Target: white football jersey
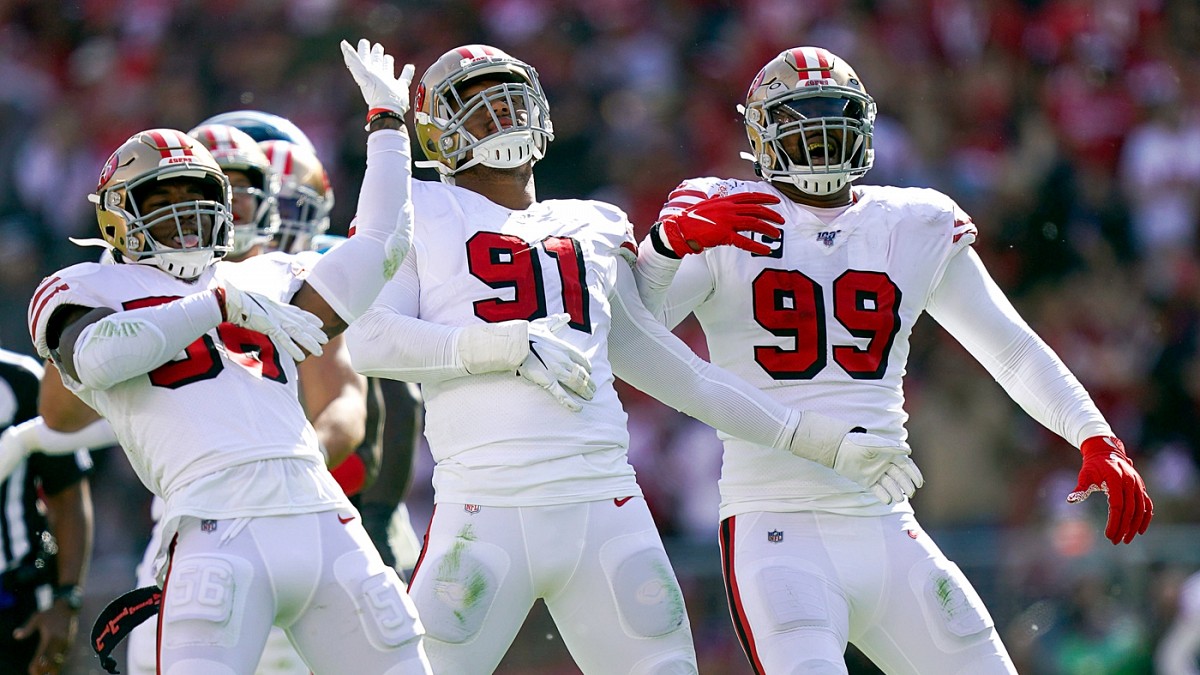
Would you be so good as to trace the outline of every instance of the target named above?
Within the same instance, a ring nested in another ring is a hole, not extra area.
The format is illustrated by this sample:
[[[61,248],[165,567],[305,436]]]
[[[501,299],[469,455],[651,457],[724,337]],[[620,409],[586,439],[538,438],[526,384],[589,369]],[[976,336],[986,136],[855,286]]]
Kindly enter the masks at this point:
[[[674,214],[705,197],[741,192],[764,192],[781,196],[781,204],[771,206],[786,218],[779,240],[753,235],[771,247],[770,255],[757,255],[726,245],[684,258],[660,313],[671,327],[692,308],[704,329],[713,363],[735,373],[791,408],[817,411],[850,422],[872,434],[900,441],[906,439],[903,382],[911,332],[953,254],[974,242],[976,230],[970,219],[950,198],[934,190],[868,186],[854,187],[852,204],[842,212],[815,213],[791,201],[766,182],[702,178],[685,181],[672,194],[661,215]],[[818,464],[721,434],[725,447],[721,481],[722,518],[749,511],[822,509],[864,515],[911,509],[907,502],[887,507],[851,481]]]
[[[157,495],[170,495],[184,485],[224,469],[262,459],[301,458],[322,464],[314,430],[306,420],[297,395],[296,362],[267,337],[225,322],[192,343],[171,362],[103,391],[91,389],[62,372],[63,383],[109,421],[141,481]],[[244,291],[252,291],[286,302],[301,285],[305,267],[287,256],[270,254],[235,263],[219,262],[190,284],[147,265],[82,263],[66,268],[44,280],[33,295],[29,311],[29,327],[39,354],[47,359],[46,325],[55,308],[65,304],[128,310],[160,304],[213,287],[225,279]]]
[[[636,247],[626,214],[606,203],[582,200],[550,200],[514,212],[474,192],[440,183],[413,181],[413,196],[416,218],[413,248],[396,276],[411,275],[420,280],[418,318],[443,325],[460,326],[517,319],[531,320],[557,313],[568,313],[571,322],[559,335],[588,355],[597,392],[578,414],[567,410],[543,389],[508,372],[423,383],[426,412],[425,432],[437,465],[434,478],[438,501],[507,505],[536,505],[578,499],[640,495],[626,456],[628,437],[625,413],[615,391],[607,353],[612,313],[610,299],[619,265],[627,265]]]

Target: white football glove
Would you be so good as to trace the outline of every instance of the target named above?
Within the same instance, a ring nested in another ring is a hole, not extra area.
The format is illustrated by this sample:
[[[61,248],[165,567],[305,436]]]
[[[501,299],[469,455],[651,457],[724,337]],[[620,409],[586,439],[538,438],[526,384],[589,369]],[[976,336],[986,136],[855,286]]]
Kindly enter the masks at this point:
[[[909,456],[912,451],[906,446],[872,434],[851,432],[847,434],[840,445],[832,467],[838,473],[869,489],[884,504],[903,501],[912,496],[924,481],[922,474]]]
[[[573,412],[578,412],[583,408],[570,394],[575,395],[585,400],[592,400],[596,388],[590,377],[591,366],[586,356],[576,347],[557,335],[569,322],[569,314],[559,313],[530,322],[528,332],[530,346],[529,353],[517,370],[518,375],[550,392],[560,404]]]
[[[306,357],[305,350],[317,357],[323,353],[322,345],[329,339],[322,327],[322,321],[311,313],[293,305],[280,303],[260,294],[242,291],[226,283],[222,289],[223,295],[222,312],[225,320],[234,324],[265,335],[288,353],[297,361],[303,361]]]
[[[906,445],[867,433],[843,421],[812,411],[805,411],[789,446],[790,451],[797,456],[822,464],[871,491],[881,502],[888,504],[910,498],[925,480],[909,456],[912,452]]]
[[[359,86],[369,110],[368,116],[383,110],[390,111],[402,116],[409,110],[409,90],[415,71],[413,64],[405,64],[398,79],[394,74],[394,57],[385,53],[383,46],[377,43],[373,45],[366,39],[359,39],[357,50],[344,40],[340,44],[346,66]]]

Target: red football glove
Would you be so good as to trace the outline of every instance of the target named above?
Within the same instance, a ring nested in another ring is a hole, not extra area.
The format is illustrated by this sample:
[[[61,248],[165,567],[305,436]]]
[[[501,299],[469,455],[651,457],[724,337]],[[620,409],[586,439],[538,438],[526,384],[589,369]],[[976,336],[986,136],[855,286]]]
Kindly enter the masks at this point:
[[[679,257],[700,252],[718,245],[731,245],[753,253],[768,255],[772,249],[743,235],[740,231],[750,231],[777,238],[782,234],[771,222],[781,224],[785,221],[780,214],[764,205],[780,203],[779,197],[765,193],[748,192],[708,198],[690,206],[679,213],[664,217],[659,223],[659,232],[668,247]]]
[[[1143,480],[1126,454],[1123,443],[1117,437],[1105,436],[1095,436],[1084,441],[1080,449],[1083,461],[1076,489],[1066,498],[1069,503],[1083,502],[1092,492],[1101,491],[1107,493],[1109,504],[1109,513],[1105,535],[1114,545],[1121,542],[1130,543],[1136,535],[1144,533],[1153,516],[1153,504],[1146,490]]]

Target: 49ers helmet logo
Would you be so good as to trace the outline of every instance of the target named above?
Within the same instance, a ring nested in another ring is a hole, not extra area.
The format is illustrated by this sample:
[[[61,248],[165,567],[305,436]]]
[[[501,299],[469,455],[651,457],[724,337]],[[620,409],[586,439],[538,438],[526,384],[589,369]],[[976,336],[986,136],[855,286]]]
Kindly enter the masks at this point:
[[[107,161],[100,174],[97,186],[97,191],[101,188],[112,178],[118,167],[118,152],[114,152]]]

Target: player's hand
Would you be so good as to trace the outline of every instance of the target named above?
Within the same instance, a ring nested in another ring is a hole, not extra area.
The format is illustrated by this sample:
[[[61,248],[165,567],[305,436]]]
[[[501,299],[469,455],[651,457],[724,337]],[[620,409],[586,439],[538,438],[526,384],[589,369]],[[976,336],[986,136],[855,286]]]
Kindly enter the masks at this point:
[[[1080,503],[1097,490],[1108,494],[1109,510],[1105,536],[1115,545],[1123,541],[1128,545],[1136,535],[1145,533],[1153,515],[1153,504],[1146,490],[1143,480],[1126,454],[1123,443],[1114,436],[1096,436],[1083,441],[1080,450],[1084,459],[1076,488],[1067,498],[1068,503]]]
[[[924,479],[916,464],[910,458],[911,450],[905,445],[867,433],[851,432],[846,435],[838,449],[832,468],[840,474],[869,489],[884,504],[903,501],[913,495],[917,489],[923,485]]]
[[[242,291],[226,283],[223,287],[216,289],[224,320],[234,324],[265,335],[288,353],[297,361],[302,361],[306,356],[305,351],[318,357],[324,352],[322,346],[329,340],[322,327],[322,321],[311,313],[293,305],[280,303],[260,294]]]
[[[409,108],[409,90],[414,73],[414,66],[408,63],[403,67],[399,77],[394,76],[394,57],[385,53],[383,46],[377,43],[373,45],[366,39],[359,39],[357,50],[344,40],[340,44],[346,66],[359,86],[368,108],[368,118],[381,111],[388,111],[404,116]]]
[[[579,412],[582,408],[581,404],[573,398],[571,393],[585,400],[592,400],[596,388],[590,377],[591,367],[586,355],[573,345],[557,335],[569,323],[569,314],[562,313],[529,322],[529,354],[517,370],[518,375],[547,390],[562,405],[573,412]]]
[[[29,672],[41,675],[57,675],[63,668],[77,629],[77,618],[74,612],[58,603],[55,603],[45,610],[37,612],[23,625],[14,631],[13,638],[23,640],[36,637],[38,645],[30,665]]]
[[[707,198],[690,206],[679,213],[664,217],[655,229],[660,242],[680,257],[700,252],[718,245],[731,245],[753,253],[765,255],[772,251],[769,247],[746,236],[741,232],[750,231],[776,238],[782,233],[773,223],[781,224],[785,221],[780,214],[764,205],[780,203],[779,197],[765,193],[745,192]]]

